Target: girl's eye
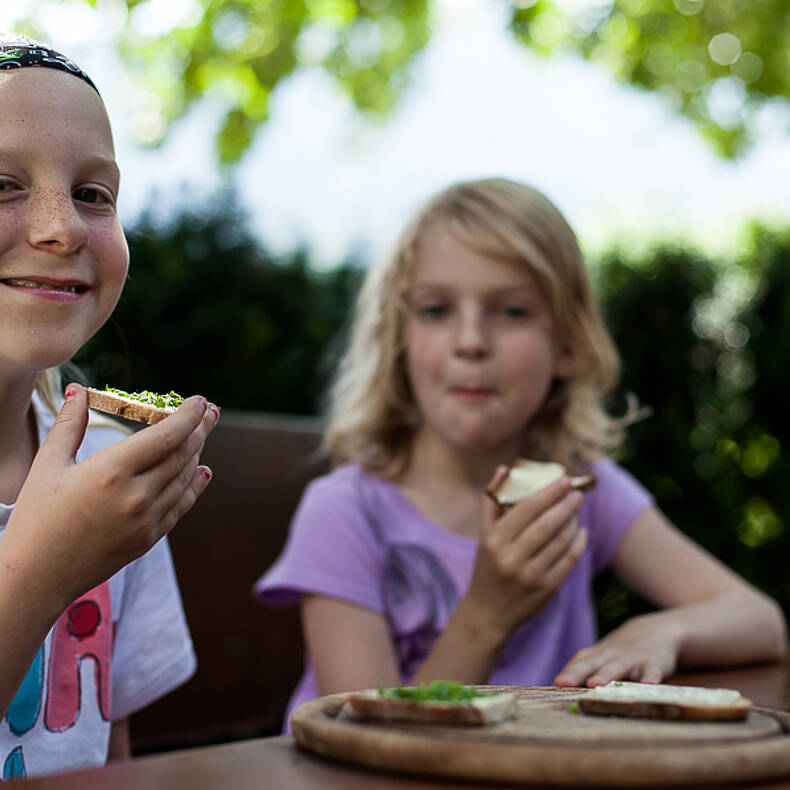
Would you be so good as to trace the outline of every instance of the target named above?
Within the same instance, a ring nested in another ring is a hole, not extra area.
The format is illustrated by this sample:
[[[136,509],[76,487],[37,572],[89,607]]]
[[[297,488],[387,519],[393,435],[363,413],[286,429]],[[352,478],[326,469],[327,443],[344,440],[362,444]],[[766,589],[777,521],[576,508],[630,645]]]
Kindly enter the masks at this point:
[[[99,189],[91,187],[81,187],[74,190],[72,194],[73,198],[79,202],[98,205],[111,204],[112,200],[110,196],[103,191]]]
[[[5,194],[10,193],[19,189],[19,187],[16,182],[8,178],[0,176],[0,194]]]
[[[442,318],[449,314],[450,310],[448,305],[441,303],[429,303],[417,307],[416,311],[419,317],[429,320],[437,320]]]
[[[529,311],[523,305],[513,304],[506,304],[501,309],[502,315],[507,318],[516,320],[525,318],[529,315]]]

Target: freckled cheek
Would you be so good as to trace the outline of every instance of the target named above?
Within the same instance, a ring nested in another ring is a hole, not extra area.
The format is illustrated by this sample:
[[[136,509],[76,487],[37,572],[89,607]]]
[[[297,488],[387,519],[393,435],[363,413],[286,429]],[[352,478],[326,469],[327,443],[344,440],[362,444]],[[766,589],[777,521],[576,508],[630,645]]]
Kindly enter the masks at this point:
[[[125,237],[119,227],[100,232],[95,237],[94,246],[103,265],[103,273],[105,278],[110,280],[114,283],[120,283],[121,288],[125,280],[128,272],[129,262],[129,252]]]

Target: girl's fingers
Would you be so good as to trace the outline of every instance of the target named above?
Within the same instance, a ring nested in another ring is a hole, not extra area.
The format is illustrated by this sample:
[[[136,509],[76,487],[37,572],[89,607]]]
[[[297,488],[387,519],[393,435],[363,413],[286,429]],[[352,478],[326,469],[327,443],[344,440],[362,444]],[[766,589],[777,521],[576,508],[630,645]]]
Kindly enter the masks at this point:
[[[199,450],[190,458],[186,464],[181,463],[177,466],[173,463],[166,462],[147,474],[149,484],[155,488],[158,501],[159,512],[165,512],[171,509],[180,498],[183,493],[191,483],[197,470],[200,458]],[[169,476],[165,477],[164,472],[165,466],[169,466],[172,472]]]
[[[574,534],[573,539],[566,549],[553,564],[541,574],[542,587],[553,594],[562,584],[575,566],[585,549],[587,540],[587,530],[581,529]]]
[[[160,522],[162,528],[161,535],[167,534],[175,525],[193,506],[210,482],[212,477],[212,471],[207,467],[202,465],[197,467],[191,479],[186,487],[182,489],[181,494],[171,507],[165,512]]]
[[[564,477],[557,480],[540,490],[524,498],[511,507],[507,511],[496,523],[496,529],[503,541],[514,541],[525,532],[526,527],[531,527],[532,523],[554,505],[563,499],[570,489],[570,481]]]
[[[216,407],[210,408],[206,400],[200,396],[193,396],[188,399],[170,416],[158,423],[138,432],[111,448],[119,453],[125,453],[128,472],[132,474],[139,474],[155,466],[171,455],[195,432],[202,442],[217,421]]]
[[[589,648],[578,652],[554,679],[554,684],[560,686],[581,686],[604,665],[611,655],[608,650],[596,648]]]
[[[216,423],[209,407],[199,428],[189,435],[179,448],[161,462],[143,474],[153,476],[157,490],[162,491],[174,478],[184,474],[185,469],[189,469],[188,480],[196,467],[208,434]]]
[[[583,494],[574,491],[566,494],[549,507],[537,518],[525,528],[513,539],[509,548],[524,562],[528,561],[542,551],[547,548],[563,534],[563,530],[572,521],[576,521],[575,516],[583,501]]]

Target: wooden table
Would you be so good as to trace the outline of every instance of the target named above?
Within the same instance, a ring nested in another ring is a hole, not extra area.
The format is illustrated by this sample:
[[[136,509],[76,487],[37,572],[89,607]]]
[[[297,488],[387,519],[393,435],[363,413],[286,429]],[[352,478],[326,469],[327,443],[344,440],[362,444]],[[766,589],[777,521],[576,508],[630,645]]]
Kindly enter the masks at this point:
[[[100,768],[22,782],[24,788],[48,790],[207,790],[281,788],[288,790],[426,790],[446,790],[459,787],[469,790],[490,790],[490,785],[449,781],[373,772],[324,760],[300,749],[290,735],[166,753]],[[758,705],[790,712],[790,658],[784,662],[745,668],[685,673],[671,679],[674,684],[737,688]],[[727,786],[757,788],[764,790],[790,790],[790,776],[782,781]]]

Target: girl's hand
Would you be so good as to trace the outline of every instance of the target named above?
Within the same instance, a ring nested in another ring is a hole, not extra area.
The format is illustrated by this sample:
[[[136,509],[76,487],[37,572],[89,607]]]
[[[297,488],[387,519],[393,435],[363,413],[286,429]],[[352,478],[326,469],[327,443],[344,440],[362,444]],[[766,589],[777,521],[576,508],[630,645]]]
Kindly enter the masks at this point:
[[[554,680],[554,684],[560,686],[599,686],[614,680],[626,680],[649,683],[659,683],[675,671],[679,648],[677,634],[669,619],[659,613],[633,618],[606,636],[595,645],[578,652]]]
[[[571,491],[567,477],[554,482],[505,510],[486,496],[483,511],[483,527],[470,585],[464,601],[466,610],[477,611],[481,624],[504,640],[521,623],[534,615],[559,588],[584,551],[587,535],[586,530],[580,528],[575,516],[583,501],[583,493]]]
[[[190,398],[170,417],[98,452],[79,464],[74,458],[83,438],[88,418],[85,388],[72,383],[68,388],[66,400],[49,435],[36,456],[18,498],[4,536],[3,561],[31,578],[31,591],[52,600],[53,606],[64,608],[77,597],[153,547],[191,507],[210,481],[210,469],[197,463],[206,438],[218,421],[217,409],[198,396]]]

